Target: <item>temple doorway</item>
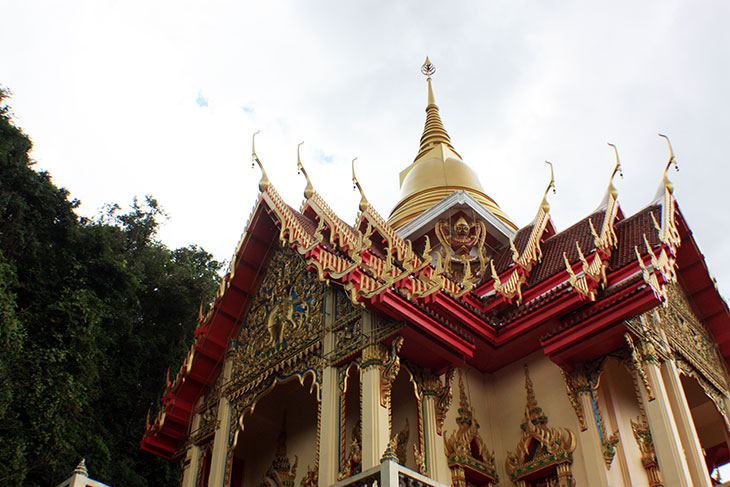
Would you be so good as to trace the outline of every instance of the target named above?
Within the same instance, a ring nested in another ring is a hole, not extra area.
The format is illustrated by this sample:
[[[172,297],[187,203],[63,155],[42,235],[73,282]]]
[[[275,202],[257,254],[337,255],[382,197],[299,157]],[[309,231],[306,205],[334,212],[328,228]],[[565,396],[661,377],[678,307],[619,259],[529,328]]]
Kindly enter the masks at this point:
[[[279,383],[257,402],[253,411],[246,414],[243,422],[244,430],[240,432],[231,465],[231,478],[230,487],[281,487],[286,483],[293,482],[298,485],[309,470],[315,468],[317,460],[317,418],[318,412],[317,389],[312,387],[312,376],[306,376],[303,384],[296,378]]]

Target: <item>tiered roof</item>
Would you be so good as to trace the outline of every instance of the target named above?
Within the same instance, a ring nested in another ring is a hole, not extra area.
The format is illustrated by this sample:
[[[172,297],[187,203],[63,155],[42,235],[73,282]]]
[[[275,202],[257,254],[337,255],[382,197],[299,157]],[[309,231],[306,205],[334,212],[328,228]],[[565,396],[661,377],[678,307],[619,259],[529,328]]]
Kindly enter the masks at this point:
[[[595,213],[556,234],[546,199],[552,179],[532,223],[517,231],[512,241],[497,252],[483,276],[449,276],[438,263],[432,261],[430,242],[422,236],[417,243],[403,238],[368,202],[361,188],[360,211],[352,227],[339,218],[314,188],[300,160],[298,166],[306,177],[305,200],[299,211],[288,206],[270,182],[254,149],[253,158],[261,167],[260,195],[220,288],[207,313],[201,316],[194,343],[182,367],[168,383],[157,415],[148,422],[141,448],[167,458],[175,457],[186,439],[197,401],[211,388],[221,369],[228,342],[237,336],[273,249],[280,245],[295,249],[319,279],[346,292],[353,303],[404,323],[401,333],[405,339],[400,355],[436,372],[465,362],[482,371],[494,371],[541,348],[553,361],[569,368],[623,346],[624,320],[666,301],[666,284],[678,281],[696,306],[695,311],[712,332],[726,361],[730,359],[730,313],[718,292],[676,202],[666,173],[674,159],[670,157],[658,200],[625,219],[612,183],[619,166],[613,172],[604,203]]]

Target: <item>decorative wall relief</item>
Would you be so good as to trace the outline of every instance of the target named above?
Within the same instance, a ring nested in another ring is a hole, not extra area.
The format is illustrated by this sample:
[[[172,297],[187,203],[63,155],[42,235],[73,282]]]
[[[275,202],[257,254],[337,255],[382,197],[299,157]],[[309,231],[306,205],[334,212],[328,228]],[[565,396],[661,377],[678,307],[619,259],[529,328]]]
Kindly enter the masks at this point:
[[[460,399],[457,420],[457,430],[448,437],[444,437],[447,460],[452,476],[452,482],[455,487],[463,487],[474,484],[491,486],[497,484],[498,478],[496,471],[494,453],[487,448],[479,433],[479,425],[465,392],[463,379],[460,374],[459,381],[459,392]]]
[[[298,458],[295,456],[294,464],[291,464],[287,454],[285,425],[283,423],[277,442],[276,453],[271,465],[267,470],[260,487],[294,487],[298,462]]]
[[[440,260],[445,273],[458,280],[481,277],[488,264],[489,260],[485,243],[486,235],[486,225],[482,222],[471,218],[467,220],[466,216],[460,212],[455,216],[456,220],[452,225],[452,220],[440,220],[436,222],[435,233],[441,245],[440,254]]]
[[[650,430],[645,418],[642,416],[638,416],[635,422],[632,418],[631,423],[632,431],[641,453],[641,462],[647,473],[650,487],[663,487],[663,483],[660,476],[658,463]]]
[[[341,480],[361,472],[362,466],[362,435],[361,422],[359,419],[352,431],[350,443],[350,453],[344,461],[337,479]]]
[[[564,428],[556,429],[547,426],[548,419],[538,405],[536,400],[532,383],[527,366],[525,366],[525,384],[527,395],[527,401],[523,420],[521,427],[523,433],[515,451],[507,453],[506,469],[512,481],[520,487],[526,487],[532,485],[534,481],[539,480],[545,483],[559,487],[573,487],[573,479],[571,471],[572,455],[576,447],[575,435],[569,430]]]
[[[603,366],[605,361],[602,359],[597,361],[577,367],[574,371],[567,373],[561,368],[561,373],[565,381],[568,398],[577,415],[582,431],[587,430],[581,396],[586,394],[590,400],[591,406],[589,414],[596,423],[603,452],[604,460],[609,469],[615,455],[616,447],[620,440],[618,429],[608,436],[598,397],[598,389]]]
[[[273,254],[232,349],[233,369],[232,379],[226,387],[226,394],[234,409],[239,415],[239,424],[242,424],[243,416],[265,392],[278,382],[297,376],[302,383],[309,374],[313,377],[313,387],[319,387],[324,361],[321,355],[322,339],[325,331],[323,321],[323,305],[326,288],[306,268],[301,256],[296,252],[289,249],[276,249]]]

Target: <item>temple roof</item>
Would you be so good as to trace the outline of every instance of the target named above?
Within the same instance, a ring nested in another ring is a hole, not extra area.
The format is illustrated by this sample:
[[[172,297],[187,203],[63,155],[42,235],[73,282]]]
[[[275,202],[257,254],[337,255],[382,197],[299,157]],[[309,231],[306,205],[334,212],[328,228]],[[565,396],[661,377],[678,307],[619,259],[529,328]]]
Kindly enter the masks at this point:
[[[282,246],[294,249],[320,281],[344,293],[353,304],[403,324],[398,333],[405,339],[399,356],[437,372],[466,363],[485,373],[495,371],[540,349],[554,362],[567,368],[599,357],[625,345],[626,320],[667,302],[669,286],[682,287],[698,318],[706,324],[726,362],[730,361],[730,311],[717,289],[673,195],[672,187],[665,174],[659,198],[638,212],[625,218],[618,202],[618,194],[611,181],[602,207],[559,233],[554,230],[546,197],[553,184],[552,177],[534,220],[512,235],[478,276],[449,274],[433,257],[426,233],[413,236],[417,241],[406,240],[368,202],[361,190],[360,212],[352,226],[340,219],[315,189],[299,162],[307,181],[305,199],[299,211],[288,205],[269,181],[255,152],[253,158],[262,168],[261,194],[213,303],[200,318],[191,350],[176,375],[168,381],[158,413],[147,425],[141,448],[170,459],[180,456],[199,400],[210,390],[222,367],[228,343],[246,326],[248,309],[275,248]],[[416,169],[435,150],[454,155],[451,159],[463,164],[451,147],[447,134],[434,122],[424,133],[425,152],[414,163]],[[473,189],[460,188],[476,199]],[[439,147],[428,149],[429,140]]]

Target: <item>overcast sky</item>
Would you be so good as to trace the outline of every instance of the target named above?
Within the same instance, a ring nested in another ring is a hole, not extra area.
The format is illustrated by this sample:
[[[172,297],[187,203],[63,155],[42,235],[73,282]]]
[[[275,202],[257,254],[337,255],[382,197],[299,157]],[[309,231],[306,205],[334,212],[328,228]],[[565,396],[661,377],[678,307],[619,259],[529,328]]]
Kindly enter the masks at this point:
[[[296,145],[303,140],[302,157],[316,188],[345,221],[354,221],[359,198],[350,184],[350,159],[358,157],[357,175],[370,201],[386,218],[399,196],[398,174],[416,155],[425,117],[426,84],[419,68],[427,54],[436,67],[433,85],[442,119],[457,151],[479,173],[484,189],[520,227],[531,222],[550,176],[544,160],[553,161],[558,193],[550,196],[553,221],[562,230],[592,211],[602,200],[615,159],[609,141],[618,146],[625,178],[616,182],[624,214],[632,214],[652,201],[668,157],[667,145],[657,132],[670,135],[681,171],[671,173],[679,204],[725,295],[730,291],[730,214],[728,207],[730,105],[730,1],[592,2],[580,1],[356,2],[28,1],[0,0],[2,14],[0,83],[11,90],[15,122],[32,138],[36,163],[82,202],[80,214],[95,216],[104,203],[129,204],[134,196],[155,195],[170,216],[160,235],[170,248],[197,243],[222,260],[230,259],[256,199],[260,174],[250,163],[252,132],[261,130],[256,149],[277,189],[293,207],[299,207],[305,182],[296,172]]]

